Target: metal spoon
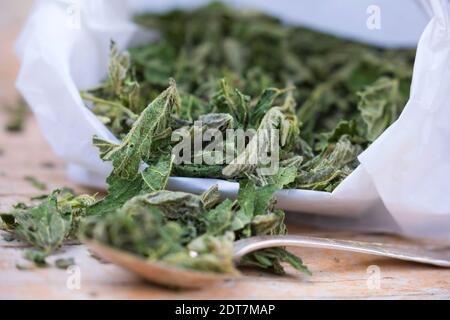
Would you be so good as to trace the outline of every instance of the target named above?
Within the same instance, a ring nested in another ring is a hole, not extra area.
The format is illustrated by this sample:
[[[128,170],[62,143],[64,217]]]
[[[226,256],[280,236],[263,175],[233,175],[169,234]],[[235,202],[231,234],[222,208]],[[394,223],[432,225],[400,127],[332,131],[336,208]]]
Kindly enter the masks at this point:
[[[428,247],[402,246],[380,243],[373,243],[325,238],[289,235],[281,236],[262,236],[243,239],[235,242],[233,256],[235,263],[239,263],[240,259],[245,255],[256,250],[273,247],[287,246],[329,249],[362,253],[409,261],[443,267],[450,267],[450,251],[448,247]],[[102,258],[125,268],[152,282],[162,285],[183,288],[201,288],[228,279],[239,277],[239,274],[226,275],[209,272],[203,272],[179,268],[156,262],[151,262],[130,253],[110,247],[95,241],[90,240],[85,242],[89,248]]]

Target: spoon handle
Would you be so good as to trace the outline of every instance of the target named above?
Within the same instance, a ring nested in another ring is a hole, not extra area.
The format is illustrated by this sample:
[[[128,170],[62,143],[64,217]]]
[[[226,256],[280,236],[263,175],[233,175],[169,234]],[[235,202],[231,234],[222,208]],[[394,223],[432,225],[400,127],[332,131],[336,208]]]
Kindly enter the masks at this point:
[[[450,251],[448,247],[435,248],[431,248],[411,246],[401,246],[382,243],[374,243],[355,241],[292,235],[282,235],[278,236],[257,236],[239,240],[234,243],[234,259],[236,263],[245,255],[254,251],[266,248],[285,246],[298,247],[305,247],[337,250],[354,252],[381,256],[427,264],[443,267],[450,267]]]

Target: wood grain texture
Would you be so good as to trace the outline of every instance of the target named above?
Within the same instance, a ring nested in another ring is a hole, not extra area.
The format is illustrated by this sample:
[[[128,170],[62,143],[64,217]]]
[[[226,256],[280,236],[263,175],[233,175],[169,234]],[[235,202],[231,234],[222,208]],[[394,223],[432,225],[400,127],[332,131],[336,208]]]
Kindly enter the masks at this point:
[[[446,299],[450,298],[450,270],[382,258],[328,250],[296,249],[291,251],[301,256],[314,274],[310,278],[288,267],[288,275],[280,277],[253,270],[245,270],[243,279],[225,282],[207,289],[191,291],[171,291],[145,282],[117,266],[94,259],[83,245],[66,246],[48,261],[52,261],[58,257],[74,257],[81,278],[79,290],[72,286],[73,273],[53,267],[29,270],[18,270],[16,266],[26,263],[21,255],[25,244],[18,242],[7,242],[0,236],[0,299],[186,299],[342,299],[346,298],[357,299]],[[28,116],[24,132],[17,134],[6,133],[3,129],[6,118],[5,111],[0,114],[0,211],[8,211],[12,204],[63,186],[70,186],[80,193],[93,191],[73,184],[66,177],[64,163],[55,156],[41,134],[33,116]],[[0,28],[1,43],[0,81],[2,85],[0,103],[10,102],[18,97],[13,85],[18,66],[10,48],[31,1],[2,2],[1,6],[10,3],[11,9],[0,8],[0,24],[8,30]],[[406,243],[403,239],[378,235],[359,235],[342,232],[328,232],[290,225],[290,233],[374,241],[387,241],[395,243]],[[368,285],[369,276],[368,266],[377,266],[380,271],[380,287],[371,289]],[[36,190],[30,183],[24,180],[25,175],[33,175],[48,185],[48,191]],[[4,12],[13,12],[15,19],[6,19]]]

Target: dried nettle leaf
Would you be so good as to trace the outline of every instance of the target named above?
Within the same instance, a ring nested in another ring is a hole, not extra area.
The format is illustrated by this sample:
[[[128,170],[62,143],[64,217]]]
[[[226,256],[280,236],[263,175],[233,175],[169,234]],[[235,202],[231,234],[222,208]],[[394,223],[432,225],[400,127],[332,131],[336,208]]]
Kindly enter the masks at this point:
[[[365,123],[367,128],[367,138],[369,141],[373,141],[398,118],[402,110],[403,104],[399,90],[399,81],[395,79],[384,78],[380,78],[372,85],[368,86],[358,93],[360,100],[357,108],[361,111],[361,116]]]
[[[277,184],[273,184],[262,187],[257,187],[254,182],[248,181],[242,182],[240,188],[238,196],[238,201],[240,208],[235,215],[232,226],[234,231],[244,237],[266,235],[275,235],[288,233],[284,220],[285,213],[281,210],[274,210],[275,199],[274,197],[275,193],[283,188],[284,184],[293,181],[290,179],[283,179]],[[258,267],[271,270],[276,273],[282,274],[285,272],[280,262],[288,262],[295,268],[309,274],[310,272],[301,259],[291,254],[284,248],[271,248],[257,251],[247,255],[241,260],[241,265]]]
[[[30,182],[33,187],[39,190],[45,190],[47,189],[47,185],[44,183],[40,181],[35,177],[31,176],[25,176],[24,179],[29,182]]]
[[[75,259],[73,258],[60,258],[56,260],[55,261],[55,266],[60,269],[64,269],[64,270],[68,268],[73,265],[75,265]]]
[[[112,161],[114,167],[113,174],[125,179],[131,179],[135,178],[139,170],[140,165],[142,161],[147,162],[152,158],[150,152],[155,138],[167,131],[170,119],[170,115],[174,107],[178,108],[180,104],[180,100],[175,81],[172,80],[169,87],[154,100],[150,104],[141,114],[134,124],[130,131],[119,145],[106,142],[97,137],[94,139],[94,143],[100,147],[102,159],[106,161]]]
[[[173,162],[174,158],[172,154],[168,154],[160,157],[155,163],[152,163],[140,173],[145,184],[144,187],[145,191],[151,192],[160,190],[165,189],[167,183],[172,170]]]
[[[10,213],[0,215],[1,218],[7,226],[7,231],[11,232],[15,237],[24,240],[33,247],[23,253],[25,258],[34,262],[39,266],[46,266],[45,258],[57,250],[67,241],[76,239],[80,222],[86,215],[86,209],[95,202],[95,197],[87,195],[81,195],[77,196],[60,190],[56,190],[37,205],[33,205],[17,204]]]
[[[107,178],[108,188],[108,193],[105,197],[86,209],[89,216],[98,215],[106,215],[115,212],[119,208],[127,201],[131,198],[141,193],[144,185],[144,181],[141,175],[136,176],[135,178],[130,180],[111,175]]]
[[[216,236],[208,232],[201,235],[189,232],[196,220],[200,221],[205,213],[200,197],[190,194],[165,191],[158,192],[132,198],[119,210],[102,218],[94,217],[85,224],[84,234],[124,250],[130,251],[154,261],[161,261],[175,266],[213,272],[220,272],[235,273],[232,255],[233,233],[220,233]]]
[[[243,173],[251,174],[259,167],[261,166],[261,159],[271,151],[274,143],[283,147],[286,143],[291,131],[292,122],[285,116],[279,107],[273,107],[267,111],[260,123],[256,132],[247,145],[245,150],[241,153],[229,164],[222,171],[223,175],[227,177],[234,177]]]
[[[233,241],[252,236],[286,234],[285,212],[275,208],[277,192],[283,188],[297,188],[332,192],[358,165],[357,156],[391,124],[397,119],[408,97],[414,54],[413,50],[384,50],[283,23],[277,19],[257,12],[237,11],[217,2],[191,11],[175,11],[163,14],[145,14],[136,18],[136,22],[160,32],[159,40],[122,52],[111,42],[108,79],[81,95],[95,115],[122,142],[115,144],[95,136],[93,142],[99,149],[101,159],[112,162],[113,169],[107,180],[109,193],[98,202],[93,196],[57,191],[28,205],[19,202],[11,212],[0,215],[4,228],[33,246],[24,256],[41,266],[46,265],[46,258],[67,241],[76,239],[81,225],[82,235],[151,260],[179,267],[218,273],[237,273],[232,256]],[[190,156],[191,163],[175,163],[173,156],[177,152],[176,142],[171,140],[172,133],[192,143],[195,132],[205,133],[209,129],[215,129],[224,134],[228,129],[255,130],[254,135],[247,140],[241,151],[228,141],[202,141],[202,150]],[[221,199],[217,185],[200,195],[165,190],[170,175],[226,179],[240,182],[237,200]],[[281,247],[257,251],[244,257],[240,264],[283,273],[283,262],[306,273],[310,272],[301,259]],[[259,171],[265,166],[258,161],[271,151],[271,142],[279,144],[279,168],[267,176]],[[230,163],[222,162],[215,147],[224,147],[234,160]],[[60,260],[57,265],[67,267],[73,260]],[[213,160],[207,163],[193,161],[199,158]],[[272,131],[279,133],[275,139],[270,135]]]
[[[159,39],[123,53],[112,43],[109,67],[109,77],[102,83],[82,95],[97,116],[122,143],[114,144],[97,137],[93,139],[103,160],[112,162],[113,170],[107,181],[109,185],[107,197],[88,207],[87,212],[91,216],[84,228],[84,234],[110,245],[150,259],[181,267],[214,272],[236,272],[232,260],[232,241],[255,235],[285,234],[284,211],[275,209],[276,192],[284,188],[296,188],[332,192],[358,165],[357,156],[397,119],[408,97],[414,58],[414,50],[384,50],[283,23],[277,19],[261,13],[235,10],[217,2],[190,11],[174,11],[162,14],[142,14],[135,19],[138,23],[160,33]],[[221,199],[217,186],[200,195],[165,190],[169,175],[226,179],[239,182],[240,188],[236,201]],[[210,129],[217,129],[224,134],[228,129],[255,130],[240,150],[228,141],[202,141],[202,150],[187,156],[189,162],[173,162],[172,154],[179,155],[180,149],[171,136],[185,139],[189,147],[194,143],[194,133],[205,133]],[[243,258],[242,264],[260,267],[282,274],[285,262],[304,272],[310,272],[299,258],[281,247],[258,251]],[[265,157],[274,141],[279,145],[279,167],[271,174],[262,174],[263,165],[259,160]],[[216,147],[225,147],[227,157],[231,153],[233,162],[226,162]],[[177,79],[177,87],[173,80],[166,89],[168,77]],[[275,140],[267,132],[278,132]],[[5,216],[11,229],[15,225]]]
[[[13,132],[21,132],[23,129],[27,112],[28,112],[28,107],[26,103],[22,98],[13,105],[4,107],[5,111],[7,114],[7,121],[4,127],[6,131]]]
[[[62,244],[64,240],[68,235],[70,230],[71,218],[65,219],[58,209],[56,194],[51,196],[38,206],[27,209],[17,209],[13,213],[16,225],[15,232],[18,236],[42,251],[46,254],[48,254],[59,248]]]

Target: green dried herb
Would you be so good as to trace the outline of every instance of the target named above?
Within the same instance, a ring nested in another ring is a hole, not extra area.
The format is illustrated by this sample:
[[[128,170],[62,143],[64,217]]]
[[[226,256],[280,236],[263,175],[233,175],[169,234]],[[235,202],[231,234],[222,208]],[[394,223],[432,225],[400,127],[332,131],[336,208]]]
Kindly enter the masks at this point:
[[[66,269],[73,265],[75,265],[75,259],[73,258],[60,258],[56,260],[55,261],[55,266],[60,269]]]
[[[47,254],[52,252],[61,246],[64,240],[68,235],[71,221],[63,217],[59,211],[58,208],[56,195],[50,195],[46,201],[35,207],[24,209],[17,209],[14,213],[14,218],[17,225],[14,232],[21,238],[32,244],[43,252]]]
[[[235,272],[233,262],[230,258],[232,254],[232,233],[225,235],[216,236],[204,234],[198,238],[191,223],[200,222],[195,220],[202,218],[193,216],[202,213],[200,209],[189,211],[190,216],[177,220],[169,220],[162,209],[156,205],[152,205],[139,196],[126,203],[123,208],[102,218],[97,217],[87,223],[85,230],[85,234],[98,240],[119,248],[145,257],[150,260],[164,262],[176,266],[215,272]]]
[[[251,236],[285,234],[284,211],[275,209],[276,192],[284,188],[295,188],[332,192],[358,165],[357,156],[396,120],[408,98],[414,57],[414,50],[380,49],[283,23],[277,19],[257,12],[237,11],[219,3],[213,3],[192,11],[174,11],[163,14],[146,14],[136,17],[137,22],[160,33],[159,40],[120,53],[113,41],[111,47],[108,78],[91,90],[81,93],[91,111],[122,142],[115,144],[98,137],[93,139],[101,158],[112,163],[113,169],[107,180],[109,194],[94,203],[93,198],[86,196],[57,199],[54,193],[37,206],[17,205],[11,214],[1,216],[7,228],[30,243],[46,256],[58,248],[68,238],[73,238],[80,224],[84,236],[149,259],[184,268],[221,273],[236,273],[232,258],[233,241]],[[172,175],[189,177],[218,178],[239,182],[240,189],[236,200],[221,199],[217,186],[200,195],[165,190],[168,179]],[[258,251],[243,257],[241,264],[283,273],[283,262],[307,273],[311,273],[300,259],[283,248],[272,248]],[[230,130],[253,130],[254,134],[239,148],[232,143],[215,138],[201,143],[201,149],[187,154],[180,144],[189,148],[195,145],[196,133],[207,133],[211,128],[223,134]],[[260,161],[273,142],[278,146],[278,168],[270,174],[263,174],[264,164]],[[178,155],[189,161],[179,162],[173,159]],[[39,230],[47,230],[46,237],[42,238]],[[277,129],[279,136],[267,135]],[[223,161],[229,154],[232,162]],[[37,253],[33,259],[40,261]]]
[[[233,272],[230,248],[234,240],[255,235],[285,234],[284,212],[274,209],[275,193],[282,188],[297,188],[330,192],[358,166],[357,156],[397,118],[408,97],[414,54],[413,50],[384,50],[282,23],[278,19],[256,12],[236,11],[218,2],[190,11],[174,11],[164,14],[144,14],[135,18],[140,25],[161,32],[160,40],[120,53],[113,43],[111,50],[109,79],[87,93],[93,113],[123,142],[119,145],[113,145],[97,138],[93,141],[99,148],[102,159],[112,161],[114,169],[108,180],[110,186],[107,197],[87,210],[96,215],[86,228],[86,233],[93,238],[151,259],[189,268],[220,272]],[[164,190],[168,175],[226,179],[240,182],[240,189],[237,200],[220,200],[216,188],[200,196]],[[282,263],[286,262],[303,271],[310,273],[300,259],[281,247],[259,251],[245,257],[241,263],[283,273]],[[187,154],[178,142],[183,141],[188,148],[194,145],[196,132],[203,133],[212,128],[224,134],[227,129],[256,131],[240,151],[225,141],[202,142],[202,150]],[[279,167],[273,175],[262,174],[260,160],[272,141],[267,132],[274,129],[280,130],[275,142],[279,145]],[[188,162],[167,164],[171,154],[186,157]],[[226,155],[215,152],[219,146],[235,158],[231,163],[223,162]],[[177,79],[177,87],[171,82],[168,90],[166,84],[169,78]],[[168,139],[171,133],[180,140],[175,142]],[[139,174],[139,167],[150,166]],[[146,108],[141,107],[149,101],[154,101]]]
[[[24,257],[40,266],[45,266],[45,258],[57,250],[67,241],[76,239],[77,231],[81,220],[86,214],[86,208],[95,203],[95,197],[87,195],[76,196],[69,193],[64,193],[57,189],[38,204],[29,206],[21,203],[17,204],[11,212],[7,214],[1,214],[0,217],[7,231],[11,232],[14,237],[25,241],[31,245],[34,249],[24,252]]]
[[[365,88],[358,93],[359,99],[358,108],[361,113],[361,116],[366,126],[366,136],[369,141],[373,141],[398,118],[402,110],[403,104],[400,93],[399,82],[397,79],[384,78],[380,78],[371,86]]]
[[[22,100],[21,100],[14,105],[5,107],[5,109],[8,115],[8,119],[4,129],[7,131],[16,133],[22,131],[24,126],[25,119],[28,109],[27,104]]]
[[[192,11],[175,11],[163,14],[143,14],[136,17],[136,23],[160,32],[160,40],[129,49],[129,53],[119,53],[113,44],[111,52],[110,75],[106,81],[89,92],[98,100],[92,110],[120,139],[127,135],[139,113],[120,92],[130,83],[138,83],[141,105],[156,98],[165,88],[168,77],[176,78],[181,100],[177,114],[172,113],[169,127],[173,130],[181,129],[192,136],[195,120],[203,120],[216,114],[224,114],[234,119],[228,124],[230,128],[255,129],[271,125],[282,130],[280,161],[285,162],[294,157],[303,157],[303,163],[298,172],[299,178],[287,187],[331,191],[356,168],[358,153],[363,150],[391,124],[396,120],[408,98],[415,50],[380,49],[302,28],[284,24],[277,19],[257,12],[238,11],[219,3],[213,3]],[[218,163],[207,166],[195,164],[175,165],[172,174],[183,176],[234,179],[254,174],[255,167]],[[332,150],[342,135],[349,135],[355,161],[328,166],[324,160],[318,168],[319,159]],[[117,125],[116,115],[101,107],[105,104],[119,104],[128,111],[121,113],[121,125]],[[257,157],[253,142],[249,142],[242,157]],[[135,173],[138,156],[131,167]]]
[[[33,262],[35,266],[40,267],[42,268],[47,266],[47,262],[46,259],[47,255],[44,251],[33,249],[25,249],[23,253],[23,257],[27,260]]]
[[[170,144],[160,144],[165,147],[154,148],[148,143],[143,150],[154,151],[145,156],[133,147],[142,144],[142,132],[146,132],[150,141],[157,132],[146,128],[156,123],[152,117],[147,116],[161,101],[170,108],[171,103],[169,96],[178,97],[177,89],[172,82],[169,88],[145,109],[120,146],[114,146],[98,138],[94,138],[94,144],[98,145],[102,159],[112,161],[114,169],[108,179],[109,188],[107,197],[87,209],[88,214],[94,216],[85,228],[84,235],[124,250],[131,251],[152,260],[161,261],[181,267],[217,272],[235,272],[232,254],[233,241],[243,237],[248,237],[254,235],[283,234],[287,231],[284,222],[284,212],[273,209],[275,192],[294,181],[297,168],[293,166],[285,167],[275,176],[271,177],[260,187],[253,183],[245,196],[255,202],[253,210],[246,210],[248,200],[237,201],[225,200],[220,203],[217,187],[200,196],[188,193],[163,190],[173,167]],[[281,248],[258,252],[246,258],[246,264],[270,269],[277,273],[283,273],[282,262],[288,262],[298,269],[309,272],[300,259],[294,257]],[[224,114],[210,114],[201,117],[202,127],[190,127],[186,133],[213,128],[223,131],[234,126],[234,118]],[[291,123],[284,114],[281,108],[270,108],[261,121],[260,128],[270,128],[282,125],[287,127],[281,132],[289,132]],[[170,128],[170,122],[165,120],[162,132]],[[289,134],[282,134],[283,143],[287,143]],[[149,166],[138,173],[142,162]],[[120,151],[119,158],[107,155]],[[123,171],[117,169],[126,168],[127,172],[123,177]],[[129,163],[133,163],[133,172],[130,171]],[[126,157],[128,165],[124,167],[123,162]],[[254,171],[242,170],[248,175]],[[130,151],[130,144],[134,145]]]
[[[141,114],[119,146],[107,142],[97,137],[94,137],[94,144],[100,148],[101,159],[113,162],[114,169],[113,174],[126,179],[135,178],[138,172],[141,161],[147,162],[151,160],[154,142],[164,137],[170,136],[171,131],[169,125],[170,115],[174,107],[179,109],[180,101],[175,82],[171,81],[169,88],[154,100],[150,104]]]
[[[33,187],[39,190],[45,190],[47,189],[47,185],[44,183],[40,181],[36,178],[32,176],[25,176],[24,179],[32,184]]]
[[[2,233],[1,235],[3,240],[7,242],[11,242],[15,240],[15,239],[14,235],[13,235],[9,233]],[[1,230],[1,226],[0,224],[0,228]]]
[[[83,231],[84,235],[118,248],[135,253],[153,261],[161,261],[174,266],[212,272],[236,273],[232,255],[233,241],[247,236],[285,233],[284,212],[271,209],[274,203],[273,193],[280,188],[269,186],[259,189],[253,184],[251,190],[243,188],[239,195],[242,200],[232,201],[228,199],[222,201],[218,200],[217,186],[200,195],[163,190],[136,196],[128,201],[118,211],[102,216],[91,217],[86,223]],[[242,264],[268,268],[277,273],[283,273],[281,262],[291,263],[294,267],[309,273],[301,260],[281,248],[259,251],[247,257]],[[243,192],[253,192],[250,196],[243,196]]]

